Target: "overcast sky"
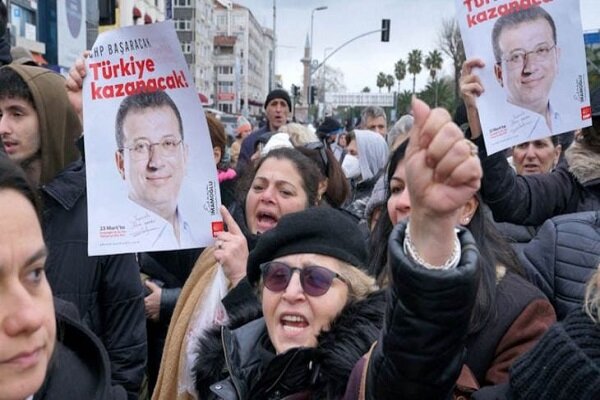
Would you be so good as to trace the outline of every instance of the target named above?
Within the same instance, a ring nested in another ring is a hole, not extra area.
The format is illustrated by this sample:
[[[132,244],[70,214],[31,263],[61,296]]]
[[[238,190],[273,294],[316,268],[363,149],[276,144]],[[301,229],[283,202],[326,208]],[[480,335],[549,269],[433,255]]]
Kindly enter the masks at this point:
[[[328,9],[314,12],[314,41],[313,58],[320,60],[331,51],[352,38],[361,34],[381,27],[381,18],[391,18],[391,32],[390,41],[386,43],[381,42],[379,33],[361,38],[342,49],[330,58],[326,64],[342,70],[348,91],[359,91],[367,85],[373,91],[377,90],[376,79],[378,72],[393,74],[395,62],[401,58],[406,61],[408,53],[413,49],[420,49],[425,54],[439,47],[438,35],[443,19],[454,17],[454,0],[302,0],[276,0],[278,45],[277,50],[277,73],[282,75],[284,87],[289,90],[292,83],[302,84],[302,65],[299,60],[303,57],[306,38],[310,31],[311,9],[326,5]],[[246,6],[263,26],[273,27],[273,0],[237,0],[236,3]],[[583,30],[600,30],[600,0],[580,0]],[[417,90],[426,84],[428,75],[426,71],[417,76]],[[412,88],[412,77],[407,77],[402,83],[401,90]],[[444,74],[451,75],[451,63],[445,59],[443,68]]]

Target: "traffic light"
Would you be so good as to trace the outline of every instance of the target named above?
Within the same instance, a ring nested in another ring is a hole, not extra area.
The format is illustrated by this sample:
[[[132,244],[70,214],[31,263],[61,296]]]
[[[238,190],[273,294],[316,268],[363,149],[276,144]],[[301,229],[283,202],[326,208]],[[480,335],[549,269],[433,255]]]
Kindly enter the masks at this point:
[[[300,93],[299,94],[300,88],[294,84],[293,83],[291,87],[292,91],[292,96],[295,100],[296,99],[298,98]]]
[[[381,39],[382,42],[389,42],[390,28],[390,19],[382,19]]]
[[[317,92],[317,87],[315,86],[311,86],[310,89],[310,104],[315,104],[317,97],[318,93]]]

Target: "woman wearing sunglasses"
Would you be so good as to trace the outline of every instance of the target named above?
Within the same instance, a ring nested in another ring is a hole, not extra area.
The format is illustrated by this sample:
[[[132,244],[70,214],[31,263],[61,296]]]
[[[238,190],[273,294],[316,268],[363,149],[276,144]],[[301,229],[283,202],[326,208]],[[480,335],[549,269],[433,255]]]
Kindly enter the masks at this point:
[[[447,398],[460,371],[466,334],[477,288],[477,252],[472,238],[466,230],[455,233],[454,220],[463,205],[477,189],[481,173],[477,158],[471,155],[468,145],[456,138],[461,132],[455,125],[447,124],[437,111],[426,110],[421,117],[432,129],[443,131],[445,151],[456,150],[456,157],[448,162],[433,161],[431,167],[423,162],[425,150],[414,140],[413,159],[421,159],[410,166],[412,184],[418,197],[414,210],[415,226],[398,225],[391,235],[390,244],[392,279],[388,293],[378,291],[373,278],[366,273],[367,256],[364,241],[353,219],[345,213],[329,208],[314,208],[284,216],[273,229],[263,234],[248,259],[247,278],[260,297],[263,318],[254,318],[243,311],[225,327],[213,329],[200,339],[196,348],[195,385],[199,399],[356,399],[361,397],[382,399],[403,398]],[[439,197],[448,197],[452,200],[441,204]],[[442,374],[449,365],[453,368],[451,373]],[[380,380],[385,370],[386,381]]]
[[[170,323],[157,382],[152,398],[169,400],[192,398],[193,386],[191,371],[194,359],[190,356],[195,338],[202,335],[205,329],[225,322],[227,318],[235,318],[236,309],[243,307],[253,308],[255,317],[260,313],[260,306],[245,277],[249,250],[253,249],[258,238],[276,226],[284,215],[316,206],[324,190],[319,186],[320,174],[314,162],[297,150],[288,148],[280,148],[271,151],[257,162],[254,169],[250,169],[239,179],[238,193],[243,195],[243,201],[236,202],[229,211],[222,206],[221,212],[228,231],[217,232],[215,245],[205,249],[197,261],[181,292]]]

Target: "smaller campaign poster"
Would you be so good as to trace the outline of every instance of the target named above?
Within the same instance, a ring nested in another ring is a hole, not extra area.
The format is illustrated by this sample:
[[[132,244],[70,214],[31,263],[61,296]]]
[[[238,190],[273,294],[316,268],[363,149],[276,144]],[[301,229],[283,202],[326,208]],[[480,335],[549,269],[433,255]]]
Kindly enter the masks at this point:
[[[579,2],[570,0],[455,0],[460,29],[467,58],[481,58],[486,65],[482,68],[475,68],[473,72],[480,77],[484,91],[476,101],[486,147],[489,155],[518,144],[582,128],[591,125],[591,112],[584,45]]]
[[[88,255],[99,255],[205,247],[213,243],[213,230],[220,230],[222,219],[219,212],[220,198],[217,175],[209,133],[204,113],[177,38],[172,20],[148,25],[127,27],[102,33],[96,41],[86,62],[87,72],[83,86],[84,135],[87,181],[88,229]]]

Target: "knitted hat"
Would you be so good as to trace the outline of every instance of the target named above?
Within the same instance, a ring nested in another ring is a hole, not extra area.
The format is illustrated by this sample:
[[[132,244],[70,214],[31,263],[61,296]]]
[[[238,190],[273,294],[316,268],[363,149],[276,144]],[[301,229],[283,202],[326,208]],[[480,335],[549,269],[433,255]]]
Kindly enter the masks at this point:
[[[330,117],[326,117],[321,124],[317,127],[317,134],[327,136],[336,135],[343,132],[343,128],[341,124],[335,119]]]
[[[563,321],[552,326],[533,349],[517,360],[510,369],[510,382],[513,395],[512,399],[553,399],[557,400],[568,399],[600,399],[600,326],[593,322],[580,308],[570,313]]]
[[[250,253],[247,266],[247,278],[252,285],[257,285],[261,273],[259,268],[261,264],[283,256],[302,253],[311,253],[329,256],[341,260],[366,271],[367,261],[367,252],[365,240],[359,230],[356,222],[344,212],[328,207],[313,207],[300,212],[287,214],[281,218],[275,227],[260,236],[254,250]]]
[[[286,90],[280,89],[276,89],[271,91],[268,95],[264,104],[264,108],[266,109],[268,105],[272,100],[277,99],[282,99],[287,103],[289,111],[293,110],[292,109],[292,105],[291,100],[289,95]]]
[[[239,116],[237,120],[236,132],[238,133],[238,134],[243,132],[245,130],[252,129],[252,126],[248,120],[243,116]]]

